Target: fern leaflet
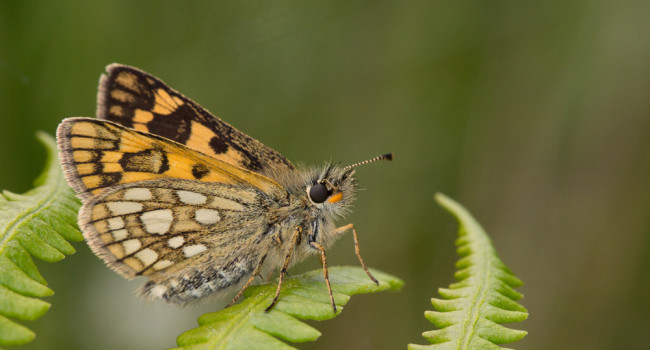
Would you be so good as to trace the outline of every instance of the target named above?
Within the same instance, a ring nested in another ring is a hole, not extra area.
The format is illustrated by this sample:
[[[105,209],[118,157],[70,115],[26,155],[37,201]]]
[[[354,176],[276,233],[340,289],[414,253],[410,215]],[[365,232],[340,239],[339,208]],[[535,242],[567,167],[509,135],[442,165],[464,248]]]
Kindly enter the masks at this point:
[[[489,238],[478,222],[460,204],[441,194],[436,194],[436,201],[458,219],[460,224],[458,241],[456,241],[457,251],[461,258],[456,265],[458,270],[454,277],[459,281],[448,288],[440,288],[439,293],[442,298],[432,298],[432,304],[436,311],[425,311],[425,317],[439,329],[425,332],[422,334],[432,345],[409,345],[409,350],[440,349],[504,349],[496,344],[510,343],[522,339],[528,332],[510,329],[499,324],[523,321],[529,316],[527,310],[517,302],[523,295],[512,289],[522,285],[521,281],[509,270],[497,256]]]
[[[17,345],[29,342],[35,337],[34,332],[12,319],[28,321],[37,319],[49,309],[50,304],[39,299],[54,294],[39,272],[31,256],[50,262],[61,260],[67,255],[76,251],[68,241],[82,241],[83,237],[77,228],[76,221],[79,203],[66,183],[59,165],[55,140],[45,133],[39,132],[36,137],[45,145],[48,152],[47,166],[35,183],[36,187],[23,194],[17,194],[4,190],[0,196],[0,345]]]
[[[199,326],[180,335],[177,339],[179,349],[279,349],[296,349],[282,341],[297,342],[314,341],[320,336],[321,332],[298,320],[326,320],[335,317],[349,300],[351,295],[399,289],[404,283],[397,278],[372,269],[372,273],[381,284],[377,285],[369,279],[365,272],[360,267],[333,267],[328,270],[338,310],[334,315],[321,270],[316,270],[290,278],[284,282],[279,301],[268,313],[264,309],[270,304],[275,292],[276,284],[270,283],[249,288],[244,295],[246,299],[235,305],[217,312],[202,315],[198,320]]]

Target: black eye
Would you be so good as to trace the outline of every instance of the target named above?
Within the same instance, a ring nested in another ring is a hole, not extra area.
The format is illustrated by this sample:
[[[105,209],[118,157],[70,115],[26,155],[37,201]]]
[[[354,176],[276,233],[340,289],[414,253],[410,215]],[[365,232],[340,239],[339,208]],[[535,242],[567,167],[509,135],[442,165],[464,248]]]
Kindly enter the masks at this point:
[[[323,203],[329,196],[329,195],[328,191],[325,185],[320,183],[317,183],[310,188],[309,192],[309,196],[313,203]]]

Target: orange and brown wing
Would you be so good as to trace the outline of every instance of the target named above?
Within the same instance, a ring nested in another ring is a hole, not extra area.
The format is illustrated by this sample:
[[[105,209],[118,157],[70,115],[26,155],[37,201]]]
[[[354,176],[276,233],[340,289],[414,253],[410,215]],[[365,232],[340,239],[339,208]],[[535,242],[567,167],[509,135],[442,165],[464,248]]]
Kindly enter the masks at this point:
[[[139,131],[155,134],[174,141],[217,159],[257,172],[264,173],[268,170],[275,169],[293,171],[294,167],[284,156],[245,134],[218,118],[196,103],[169,87],[165,83],[149,74],[138,69],[124,65],[112,64],[107,67],[107,73],[101,77],[99,86],[97,116],[100,119],[108,120]]]
[[[68,182],[83,200],[100,194],[107,189],[122,185],[141,181],[170,178],[177,179],[185,179],[228,184],[245,184],[258,189],[269,196],[280,198],[286,197],[286,192],[279,184],[268,178],[232,164],[205,155],[195,150],[161,137],[136,131],[114,123],[90,118],[70,118],[65,120],[58,126],[57,137],[61,160]]]

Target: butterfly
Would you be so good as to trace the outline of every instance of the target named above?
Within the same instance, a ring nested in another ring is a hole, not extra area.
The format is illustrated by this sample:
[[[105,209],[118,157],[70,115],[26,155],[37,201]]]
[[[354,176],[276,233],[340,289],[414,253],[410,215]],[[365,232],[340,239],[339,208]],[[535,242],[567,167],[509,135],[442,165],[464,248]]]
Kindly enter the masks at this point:
[[[112,269],[129,280],[144,275],[148,280],[139,291],[142,296],[181,305],[212,294],[239,289],[229,306],[234,304],[256,278],[279,268],[279,280],[274,298],[267,311],[277,302],[286,272],[290,265],[313,255],[320,257],[332,307],[336,311],[327,269],[326,249],[349,230],[353,232],[356,255],[370,279],[378,283],[368,270],[359,252],[357,231],[352,224],[336,228],[334,222],[349,211],[357,189],[354,167],[369,162],[392,159],[392,153],[347,166],[330,163],[321,167],[297,168],[282,155],[226,123],[150,74],[129,66],[112,63],[100,78],[96,118],[69,118],[62,121],[57,130],[57,142],[66,179],[82,202],[78,223],[92,251]]]

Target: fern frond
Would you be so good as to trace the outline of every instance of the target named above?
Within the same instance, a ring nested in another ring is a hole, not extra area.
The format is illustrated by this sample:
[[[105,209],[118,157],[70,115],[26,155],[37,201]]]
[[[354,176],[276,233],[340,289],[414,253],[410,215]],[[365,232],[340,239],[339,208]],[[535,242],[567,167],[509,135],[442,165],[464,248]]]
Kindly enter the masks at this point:
[[[35,337],[35,333],[11,319],[31,321],[39,318],[49,309],[50,304],[39,299],[54,294],[39,272],[31,256],[50,262],[61,260],[67,255],[76,251],[68,241],[82,241],[83,237],[77,228],[76,219],[80,204],[66,183],[59,165],[55,140],[47,134],[40,132],[36,135],[49,152],[46,167],[35,183],[36,187],[23,194],[16,194],[4,190],[0,196],[0,345],[15,345],[27,343]]]
[[[365,272],[360,267],[333,267],[328,270],[338,311],[334,315],[320,268],[284,281],[279,301],[268,313],[264,309],[271,304],[277,284],[273,283],[250,287],[245,293],[246,299],[235,305],[217,312],[205,314],[199,317],[199,327],[182,334],[176,339],[180,349],[270,349],[296,349],[282,341],[297,343],[317,340],[321,332],[298,320],[326,320],[335,317],[349,300],[350,295],[400,289],[403,283],[400,279],[374,270],[371,271],[380,283],[377,285],[369,279]]]
[[[455,277],[459,281],[448,288],[440,288],[439,293],[442,298],[432,298],[432,304],[436,311],[425,311],[425,317],[439,329],[422,333],[425,337],[432,345],[409,345],[409,350],[435,349],[504,349],[496,344],[510,343],[522,339],[528,332],[504,327],[499,324],[523,321],[529,316],[527,310],[517,302],[523,296],[513,289],[523,285],[497,256],[489,238],[481,226],[466,209],[456,202],[441,194],[435,194],[437,202],[459,220],[459,239],[456,241],[457,251],[461,258],[457,263]]]

